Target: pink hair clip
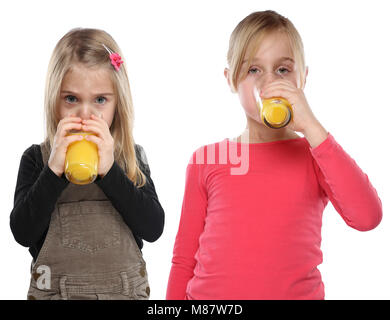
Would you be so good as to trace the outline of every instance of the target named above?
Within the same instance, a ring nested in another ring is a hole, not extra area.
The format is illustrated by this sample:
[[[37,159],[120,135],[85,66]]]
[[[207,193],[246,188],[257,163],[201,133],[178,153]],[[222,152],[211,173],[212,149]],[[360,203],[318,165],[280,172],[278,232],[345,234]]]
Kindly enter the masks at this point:
[[[120,71],[119,70],[120,65],[124,62],[121,60],[121,56],[117,53],[115,53],[108,48],[102,43],[103,47],[106,49],[109,54],[110,59],[112,64],[116,70],[116,71]]]

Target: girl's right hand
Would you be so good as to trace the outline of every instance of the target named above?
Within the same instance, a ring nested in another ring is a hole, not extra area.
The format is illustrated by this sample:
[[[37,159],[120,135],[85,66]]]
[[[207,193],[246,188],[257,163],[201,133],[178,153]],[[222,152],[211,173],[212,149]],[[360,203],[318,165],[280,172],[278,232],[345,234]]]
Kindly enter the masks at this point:
[[[58,124],[56,134],[55,134],[52,148],[48,163],[49,168],[59,177],[61,177],[64,171],[64,166],[67,148],[70,143],[81,140],[84,138],[78,135],[71,135],[67,136],[68,131],[73,130],[71,129],[81,130],[82,126],[81,121],[83,120],[79,117],[77,117],[73,114],[63,118]]]

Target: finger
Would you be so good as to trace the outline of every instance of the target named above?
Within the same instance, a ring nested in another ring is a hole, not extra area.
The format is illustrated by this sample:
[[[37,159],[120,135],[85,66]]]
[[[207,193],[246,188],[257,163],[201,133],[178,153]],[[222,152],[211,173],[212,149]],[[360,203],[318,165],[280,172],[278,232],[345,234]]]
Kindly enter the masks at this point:
[[[61,126],[57,131],[61,137],[66,136],[70,130],[74,129],[76,130],[80,130],[82,129],[82,125],[81,123],[71,122],[70,123],[66,123]]]
[[[98,116],[97,116],[93,114],[91,115],[91,119],[96,120],[100,122],[105,122],[104,118],[103,120],[103,115],[101,114]]]
[[[87,119],[82,121],[84,125],[85,124],[95,124],[102,127],[103,128],[107,128],[105,129],[109,130],[108,124],[107,123],[102,117],[100,118],[94,115],[91,115],[91,119]]]
[[[91,125],[89,124],[95,125],[100,127],[104,130],[105,129],[109,130],[109,129],[108,125],[104,119],[100,119],[94,118],[96,119],[88,119],[82,120],[82,123],[86,125]]]
[[[71,135],[64,137],[61,142],[59,146],[59,149],[66,151],[66,150],[71,143],[82,140],[83,138],[83,136],[77,135]]]
[[[290,92],[286,91],[287,90],[275,89],[271,89],[273,90],[268,90],[264,92],[263,93],[261,96],[262,99],[265,99],[275,97],[282,97],[287,99],[288,96],[290,96]]]
[[[98,134],[99,137],[103,138],[105,136],[103,131],[100,127],[93,125],[83,125],[82,128],[82,130],[89,132],[92,132]]]
[[[296,92],[296,89],[293,89],[289,87],[281,86],[276,86],[276,87],[265,89],[261,94],[261,98],[265,98],[272,97],[276,96],[281,93],[288,95],[290,95]]]
[[[274,82],[273,82],[265,86],[261,89],[261,92],[263,92],[269,89],[277,87],[288,88],[292,89],[290,90],[295,90],[297,89],[292,83],[288,82],[282,82],[279,80]]]
[[[273,88],[278,87],[285,88],[289,88],[293,90],[295,90],[297,89],[293,84],[284,82],[281,82],[277,81],[279,82],[274,82],[262,88],[262,92],[263,91]]]
[[[279,79],[275,80],[268,84],[269,85],[280,84],[284,84],[282,83],[295,87],[295,85],[291,80],[285,79]]]
[[[108,125],[103,120],[103,123],[98,122],[94,120],[83,120],[83,130],[90,130],[87,128],[94,127],[100,129],[102,139],[103,137],[107,137],[106,138],[110,136],[111,136],[111,134]]]
[[[96,144],[98,147],[102,145],[103,141],[104,140],[99,137],[92,135],[86,135],[85,138],[85,140],[90,141]]]
[[[105,122],[103,118],[102,119],[102,115],[98,116],[97,116],[93,114],[91,114],[89,119],[84,119],[83,122],[94,121],[99,122],[97,123],[101,123]]]
[[[71,114],[73,115],[69,115],[61,119],[59,122],[77,121],[82,120],[81,117],[75,116],[77,115]]]
[[[295,100],[295,95],[288,91],[282,90],[272,90],[263,97],[262,98],[262,99],[279,98],[283,98],[287,100],[291,105],[293,105]]]
[[[84,119],[83,121],[82,119],[82,124],[88,125],[92,125],[101,126],[103,125],[103,123],[96,120],[88,119]]]
[[[57,132],[64,124],[73,122],[76,123],[81,123],[82,119],[79,117],[66,117],[62,119],[61,119],[58,124],[57,127]]]

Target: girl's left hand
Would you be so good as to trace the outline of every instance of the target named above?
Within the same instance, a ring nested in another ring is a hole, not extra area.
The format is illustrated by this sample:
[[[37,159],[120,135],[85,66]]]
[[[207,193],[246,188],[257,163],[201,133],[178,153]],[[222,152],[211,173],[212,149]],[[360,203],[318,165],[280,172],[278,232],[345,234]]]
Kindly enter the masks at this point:
[[[304,94],[303,90],[298,88],[291,82],[285,79],[280,79],[274,81],[262,89],[260,95],[262,99],[267,98],[276,97],[280,97],[284,98],[289,101],[292,107],[293,113],[293,119],[287,126],[289,129],[303,133],[304,133],[307,128],[314,125],[318,122],[313,113],[308,103]]]
[[[114,162],[114,140],[110,132],[108,125],[105,120],[94,115],[91,115],[91,119],[81,121],[83,123],[82,130],[95,133],[96,135],[91,135],[85,136],[85,139],[94,143],[97,145],[98,149],[99,158],[98,173],[101,177],[104,177],[106,173],[110,170]]]

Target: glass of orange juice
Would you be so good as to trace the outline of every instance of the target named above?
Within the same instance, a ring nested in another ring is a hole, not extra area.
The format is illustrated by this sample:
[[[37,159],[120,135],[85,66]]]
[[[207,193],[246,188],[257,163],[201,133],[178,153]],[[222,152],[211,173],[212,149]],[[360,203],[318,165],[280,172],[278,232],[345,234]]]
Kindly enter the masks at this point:
[[[74,184],[83,185],[91,183],[95,180],[97,176],[98,166],[98,149],[95,143],[83,139],[78,141],[72,142],[68,147],[65,160],[65,175],[68,180]],[[85,137],[86,135],[90,135],[94,134],[90,132],[76,131],[72,131],[67,134],[70,135],[81,135]]]
[[[260,113],[261,119],[266,126],[276,129],[286,127],[292,119],[293,114],[291,104],[285,99],[281,97],[276,97],[264,99],[262,100],[259,95],[257,88],[254,89],[256,103]]]

